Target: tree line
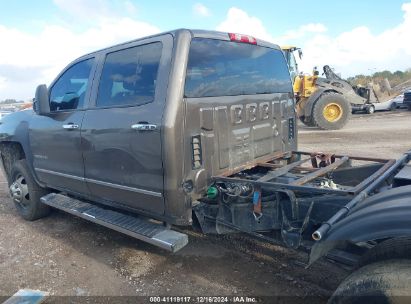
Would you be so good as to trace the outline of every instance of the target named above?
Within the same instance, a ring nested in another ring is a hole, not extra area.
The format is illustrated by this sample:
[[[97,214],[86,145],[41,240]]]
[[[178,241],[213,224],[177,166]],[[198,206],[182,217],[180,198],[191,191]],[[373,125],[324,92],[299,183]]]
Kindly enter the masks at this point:
[[[389,79],[388,80],[392,88],[402,83],[411,79],[411,68],[409,68],[404,71],[396,70],[398,71],[392,72],[387,70],[376,72],[371,75],[366,75],[360,74],[353,77],[346,78],[352,85],[359,85],[366,86],[369,82],[379,83],[385,79]]]
[[[0,104],[11,104],[18,103],[22,103],[25,102],[21,100],[19,101],[15,99],[5,99],[1,101],[0,100]]]

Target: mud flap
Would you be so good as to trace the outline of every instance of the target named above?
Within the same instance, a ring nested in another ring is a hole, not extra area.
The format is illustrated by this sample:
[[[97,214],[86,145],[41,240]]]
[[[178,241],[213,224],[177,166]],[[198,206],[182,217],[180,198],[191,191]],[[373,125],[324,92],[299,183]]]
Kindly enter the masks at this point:
[[[296,249],[300,246],[302,238],[302,234],[307,227],[309,222],[310,215],[314,204],[312,201],[303,222],[299,221],[294,221],[290,222],[285,214],[284,209],[281,209],[282,213],[282,219],[281,235],[284,242],[287,246]]]

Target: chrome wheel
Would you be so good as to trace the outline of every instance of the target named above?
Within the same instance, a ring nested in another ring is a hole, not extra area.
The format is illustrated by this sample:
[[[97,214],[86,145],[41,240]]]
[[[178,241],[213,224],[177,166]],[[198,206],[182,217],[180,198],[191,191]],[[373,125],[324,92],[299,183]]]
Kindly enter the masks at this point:
[[[28,187],[26,180],[23,176],[19,175],[16,180],[10,187],[10,193],[13,200],[16,203],[22,208],[25,209],[29,206],[30,202],[30,197]]]
[[[12,183],[9,188],[11,197],[19,215],[26,220],[33,221],[48,215],[51,209],[40,201],[41,197],[49,193],[49,191],[38,185],[32,176],[25,159],[17,161],[14,163],[10,174]]]
[[[369,106],[371,107],[367,108],[367,113],[369,114],[373,114],[375,111],[375,107],[373,106]]]

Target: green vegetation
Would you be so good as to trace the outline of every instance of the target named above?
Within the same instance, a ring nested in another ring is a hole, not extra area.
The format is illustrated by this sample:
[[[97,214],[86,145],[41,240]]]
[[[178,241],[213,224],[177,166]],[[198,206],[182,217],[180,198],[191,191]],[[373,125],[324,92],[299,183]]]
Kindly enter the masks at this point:
[[[1,101],[0,100],[0,104],[12,104],[17,103],[21,103],[24,101],[18,101],[14,99],[6,99]]]
[[[375,72],[374,74],[370,75],[358,75],[351,77],[347,79],[351,84],[356,85],[360,85],[365,86],[372,81],[375,83],[379,83],[386,78],[389,82],[392,88],[406,81],[411,80],[411,68],[404,71],[396,71],[393,73],[387,70],[379,72]]]

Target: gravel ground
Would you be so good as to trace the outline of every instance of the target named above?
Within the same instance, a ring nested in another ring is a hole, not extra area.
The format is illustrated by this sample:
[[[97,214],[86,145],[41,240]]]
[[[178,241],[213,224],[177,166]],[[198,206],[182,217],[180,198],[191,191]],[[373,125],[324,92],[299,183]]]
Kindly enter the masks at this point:
[[[27,222],[19,218],[8,196],[6,184],[2,176],[0,182],[0,296],[7,297],[22,288],[40,289],[56,296],[85,296],[70,298],[70,302],[88,301],[93,303],[93,296],[173,295],[177,296],[190,295],[208,296],[212,295],[287,296],[314,296],[323,303],[348,273],[345,269],[325,261],[320,261],[308,270],[303,267],[307,256],[291,250],[255,241],[245,236],[214,236],[208,237],[189,231],[189,245],[178,253],[172,254],[105,228],[57,211],[47,218],[33,222]],[[355,115],[343,131],[321,131],[300,125],[299,142],[300,150],[311,151],[319,150],[365,156],[396,158],[411,147],[411,112],[407,111],[369,115]],[[45,303],[60,303],[64,298],[52,297]],[[296,298],[284,297],[291,302]]]

